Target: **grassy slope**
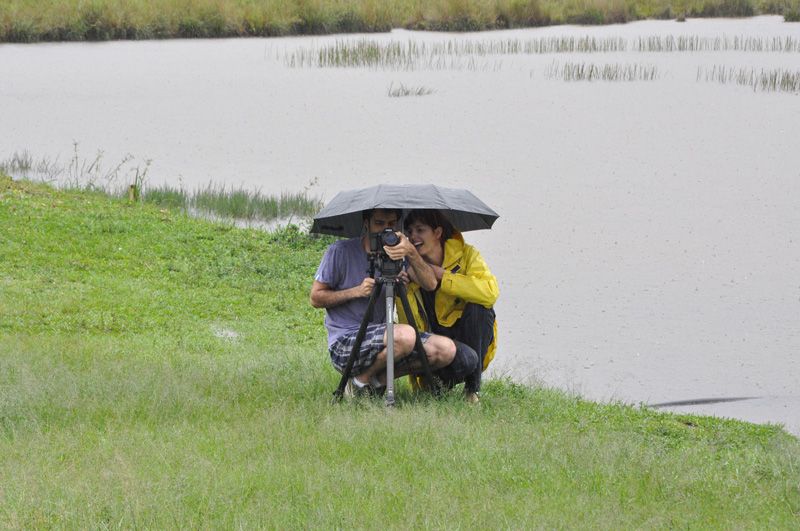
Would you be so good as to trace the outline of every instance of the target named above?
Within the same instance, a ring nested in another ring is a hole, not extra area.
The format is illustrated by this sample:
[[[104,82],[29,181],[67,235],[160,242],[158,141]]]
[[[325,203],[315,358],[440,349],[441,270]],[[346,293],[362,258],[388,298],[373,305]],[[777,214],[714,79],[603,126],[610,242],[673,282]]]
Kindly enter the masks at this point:
[[[291,232],[271,234],[235,229],[97,195],[57,191],[0,177],[0,527],[344,527],[576,527],[797,527],[800,522],[800,443],[778,428],[709,418],[670,415],[616,405],[596,405],[554,391],[489,381],[481,407],[469,408],[455,395],[436,401],[400,390],[400,407],[391,412],[370,401],[332,406],[328,398],[338,379],[326,360],[322,315],[306,303],[310,279],[327,242]],[[237,332],[238,338],[216,337],[225,330]]]
[[[3,0],[0,4],[0,42],[8,41],[142,39],[181,37],[263,36],[383,31],[398,27],[454,31],[468,31],[569,23],[586,24],[608,24],[648,18],[674,18],[678,16],[749,16],[762,13],[784,14],[788,20],[798,20],[800,0],[392,0],[168,0],[156,2],[145,0]]]

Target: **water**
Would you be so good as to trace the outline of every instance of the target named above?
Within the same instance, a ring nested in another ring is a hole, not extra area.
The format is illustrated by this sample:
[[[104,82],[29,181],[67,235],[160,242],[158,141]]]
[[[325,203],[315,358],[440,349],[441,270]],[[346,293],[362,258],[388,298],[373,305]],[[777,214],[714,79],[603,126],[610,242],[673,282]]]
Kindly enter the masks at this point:
[[[22,150],[67,163],[75,141],[87,159],[100,149],[109,163],[131,153],[139,163],[151,158],[149,180],[193,187],[213,182],[258,187],[264,192],[297,191],[315,179],[311,192],[329,199],[339,190],[385,182],[434,183],[469,188],[502,215],[491,232],[467,233],[500,279],[500,348],[491,372],[575,391],[593,399],[655,404],[692,401],[664,408],[784,424],[799,435],[800,315],[800,95],[697,81],[698,70],[715,66],[800,70],[800,53],[740,52],[557,54],[476,57],[476,69],[398,70],[287,68],[283,57],[295,50],[364,36],[305,38],[21,45],[0,45],[0,159]],[[632,38],[657,35],[800,37],[800,27],[773,16],[742,20],[648,21],[620,26],[548,28],[474,34],[437,34],[399,31],[366,37],[379,41],[436,41],[581,36]],[[553,61],[654,65],[659,79],[649,82],[566,82],[544,77]],[[390,85],[432,88],[433,95],[390,99]]]

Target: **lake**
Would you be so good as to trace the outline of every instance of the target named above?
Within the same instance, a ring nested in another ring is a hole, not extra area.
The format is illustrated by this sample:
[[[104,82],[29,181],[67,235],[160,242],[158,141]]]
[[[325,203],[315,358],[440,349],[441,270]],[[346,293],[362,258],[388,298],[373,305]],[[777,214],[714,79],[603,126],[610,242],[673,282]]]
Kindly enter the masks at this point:
[[[491,374],[570,390],[592,399],[668,405],[662,409],[785,424],[789,431],[800,435],[800,156],[800,91],[767,90],[733,82],[765,72],[800,71],[800,50],[780,51],[775,43],[797,43],[800,23],[784,23],[779,16],[736,20],[649,21],[600,27],[567,26],[470,34],[450,34],[397,31],[385,34],[290,38],[0,45],[0,160],[23,150],[67,165],[76,142],[81,158],[92,159],[99,150],[108,166],[133,154],[129,167],[151,160],[147,182],[197,187],[212,182],[258,188],[267,193],[305,189],[328,200],[339,190],[381,183],[433,183],[470,189],[502,215],[492,231],[467,233],[500,280],[500,344]],[[426,49],[411,63],[348,68],[296,64],[300,56],[311,62],[325,48],[352,46],[366,39],[378,48],[401,42],[401,49]],[[486,53],[479,46],[496,42],[538,43],[567,42],[572,37],[625,43],[623,49],[602,52]],[[653,79],[564,81],[562,71],[584,65],[618,72],[647,71]],[[672,42],[701,43],[692,51],[639,51],[636,42]],[[388,92],[402,86],[431,94],[391,98]]]

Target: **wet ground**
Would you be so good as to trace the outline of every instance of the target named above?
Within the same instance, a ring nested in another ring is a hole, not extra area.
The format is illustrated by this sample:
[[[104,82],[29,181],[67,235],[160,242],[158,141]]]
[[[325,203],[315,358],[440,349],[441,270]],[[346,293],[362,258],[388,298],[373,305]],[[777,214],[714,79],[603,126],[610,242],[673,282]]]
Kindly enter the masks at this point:
[[[491,232],[467,234],[467,240],[477,245],[500,280],[500,347],[492,373],[572,390],[593,399],[662,405],[663,409],[780,423],[800,435],[799,361],[800,329],[800,95],[698,81],[698,71],[712,66],[800,69],[800,52],[594,53],[476,57],[478,69],[389,70],[288,68],[282,60],[290,51],[363,36],[312,38],[19,45],[0,45],[0,159],[20,149],[68,163],[74,141],[87,159],[102,149],[109,165],[131,152],[139,162],[152,158],[149,180],[193,187],[212,182],[259,187],[264,191],[298,190],[317,178],[310,191],[329,199],[339,190],[384,182],[430,182],[470,188],[503,216]],[[800,37],[800,27],[772,16],[745,20],[650,21],[611,27],[560,27],[476,34],[422,34],[402,31],[366,37],[375,40],[445,41],[580,36],[633,38],[658,35]],[[658,79],[647,82],[567,82],[545,78],[552,62],[655,65]],[[387,89],[400,83],[435,91],[428,96],[389,98]]]

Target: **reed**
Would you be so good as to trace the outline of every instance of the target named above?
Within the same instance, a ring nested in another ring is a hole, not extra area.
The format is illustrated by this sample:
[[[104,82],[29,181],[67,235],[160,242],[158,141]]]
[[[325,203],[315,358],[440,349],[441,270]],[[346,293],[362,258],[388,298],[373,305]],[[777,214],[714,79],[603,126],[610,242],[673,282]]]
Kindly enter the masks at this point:
[[[241,187],[237,188],[209,183],[207,186],[194,192],[189,202],[190,206],[200,212],[230,218],[253,221],[266,221],[299,217],[311,217],[321,209],[322,203],[320,199],[310,196],[308,191],[298,192],[283,192],[278,196],[264,194],[259,190],[249,190]]]
[[[432,94],[436,91],[427,87],[421,86],[417,87],[407,86],[400,82],[396,87],[393,82],[388,89],[388,97],[424,96]]]
[[[12,175],[23,176],[27,178],[32,177],[35,179],[50,182],[54,180],[64,170],[58,166],[58,162],[43,158],[39,160],[35,160],[31,153],[26,150],[19,152],[14,152],[10,158],[0,162],[0,172]]]
[[[800,93],[800,70],[794,71],[783,69],[757,70],[751,67],[729,67],[716,65],[709,68],[697,68],[697,81],[715,82],[722,84],[732,84],[750,87],[755,91]]]
[[[191,196],[182,188],[176,188],[165,184],[149,187],[141,193],[142,202],[155,204],[166,208],[183,209],[187,209],[190,205]]]
[[[800,39],[791,36],[775,37],[770,38],[747,36],[729,36],[725,35],[714,37],[704,37],[696,35],[685,35],[675,36],[668,35],[664,36],[655,36],[639,37],[633,40],[632,50],[639,52],[714,52],[725,51],[748,52],[788,52],[795,53],[800,52]]]
[[[84,157],[79,153],[78,145],[74,143],[72,156],[66,165],[46,158],[37,160],[29,151],[15,152],[12,156],[0,163],[0,171],[17,179],[49,183],[60,189],[94,191],[113,197],[127,197],[129,186],[134,186],[134,199],[168,208],[173,208],[226,218],[260,222],[268,222],[281,219],[310,218],[322,208],[322,201],[310,193],[317,181],[313,181],[300,192],[282,192],[277,195],[265,194],[260,191],[211,183],[190,193],[182,186],[175,187],[168,184],[150,185],[147,178],[151,161],[147,160],[142,164],[134,164],[134,157],[128,154],[115,164],[107,166],[103,152],[99,152],[93,157]]]
[[[481,41],[457,40],[429,43],[415,41],[397,42],[379,42],[368,38],[355,41],[339,40],[330,45],[305,47],[286,53],[283,57],[284,65],[294,68],[365,68],[399,70],[433,69],[438,70],[484,70],[496,67],[497,63],[478,60],[485,56],[567,53],[619,52],[627,50],[627,41],[618,37],[598,38],[589,36],[577,37],[562,36],[527,39],[509,39]]]
[[[363,68],[401,71],[420,70],[478,70],[499,69],[502,65],[496,60],[490,61],[483,58],[500,56],[581,53],[650,52],[718,52],[722,51],[743,52],[800,53],[800,39],[791,35],[768,38],[748,36],[727,36],[707,37],[696,35],[666,35],[640,36],[629,41],[620,37],[593,37],[587,36],[556,36],[527,39],[497,39],[477,41],[458,39],[429,43],[410,40],[406,41],[382,42],[365,38],[357,40],[338,40],[332,44],[317,46],[312,45],[286,52],[281,58],[285,65],[292,68]]]
[[[0,170],[15,177],[29,180],[53,183],[62,189],[100,191],[116,196],[122,195],[128,181],[140,187],[145,181],[150,161],[145,161],[143,165],[134,163],[135,158],[128,153],[117,162],[109,165],[102,150],[96,152],[93,157],[86,157],[80,152],[78,143],[74,141],[72,155],[65,165],[57,159],[42,158],[37,160],[26,150],[12,154],[8,159],[0,162]]]
[[[545,69],[545,78],[550,79],[559,79],[565,81],[652,81],[658,78],[658,70],[654,65],[634,64],[601,64],[568,62],[563,65],[555,61]]]

